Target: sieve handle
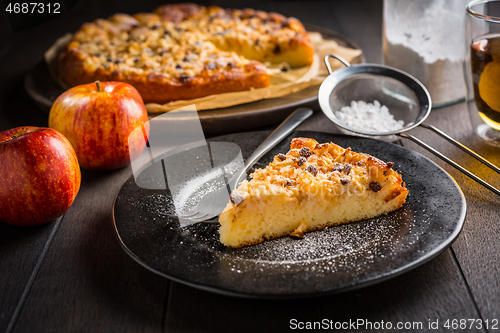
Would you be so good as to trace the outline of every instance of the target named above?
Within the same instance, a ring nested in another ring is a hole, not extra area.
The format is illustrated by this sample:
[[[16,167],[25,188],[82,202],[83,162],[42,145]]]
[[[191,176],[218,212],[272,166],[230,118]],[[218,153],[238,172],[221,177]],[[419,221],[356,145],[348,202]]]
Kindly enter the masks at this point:
[[[350,63],[341,57],[333,54],[329,54],[324,57],[324,61],[328,70],[329,74],[332,74],[333,72],[329,62],[329,58],[334,58],[338,60],[343,63],[346,67],[350,67],[351,65]]]
[[[461,166],[438,151],[412,135],[407,134],[403,133],[399,133],[398,136],[409,139],[416,143],[449,164],[457,169],[474,180],[482,185],[491,191],[500,196],[500,190],[494,187],[493,186]]]
[[[495,172],[500,173],[500,168],[490,162],[466,146],[451,137],[434,126],[423,123],[419,125],[421,126],[430,130],[431,130],[442,137],[450,142],[465,152],[481,162],[489,167],[495,171]]]

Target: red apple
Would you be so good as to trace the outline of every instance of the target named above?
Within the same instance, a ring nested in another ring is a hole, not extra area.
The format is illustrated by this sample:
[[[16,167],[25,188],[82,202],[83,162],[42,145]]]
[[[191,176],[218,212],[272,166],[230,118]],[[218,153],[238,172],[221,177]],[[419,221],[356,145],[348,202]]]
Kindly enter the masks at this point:
[[[63,133],[69,140],[74,148],[81,166],[91,170],[105,170],[121,168],[127,165],[143,151],[146,143],[145,136],[149,136],[149,129],[148,116],[142,98],[135,88],[126,83],[120,82],[98,82],[77,86],[68,90],[58,97],[52,106],[49,117],[49,126]],[[142,125],[143,131],[132,131]]]
[[[44,224],[64,214],[72,204],[79,190],[81,179],[81,174],[76,155],[70,143],[61,133],[49,128],[27,127],[18,127],[0,133],[0,220],[14,225],[25,226],[31,226]]]

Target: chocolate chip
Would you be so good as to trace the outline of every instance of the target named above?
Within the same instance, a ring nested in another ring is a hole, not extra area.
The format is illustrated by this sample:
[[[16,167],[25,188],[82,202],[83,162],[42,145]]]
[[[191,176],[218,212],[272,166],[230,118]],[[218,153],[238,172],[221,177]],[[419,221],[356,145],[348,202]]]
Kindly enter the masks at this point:
[[[316,176],[318,172],[318,171],[317,167],[311,164],[307,166],[306,171],[307,171],[313,175],[314,176]]]
[[[307,158],[308,157],[312,154],[310,148],[306,147],[302,147],[299,152],[300,155]]]
[[[258,37],[255,42],[255,46],[258,46],[260,42],[260,40]]]
[[[332,167],[332,171],[336,171],[341,172],[344,170],[344,166],[342,165],[343,164],[337,163]]]
[[[185,74],[181,74],[180,76],[180,80],[183,82],[185,82],[189,81],[190,77],[189,76]]]
[[[111,57],[107,57],[107,61],[109,62],[113,62],[113,59]]]
[[[241,193],[237,191],[233,191],[230,195],[230,200],[236,205],[240,204],[244,199],[244,198]]]
[[[348,175],[349,175],[350,172],[352,167],[351,164],[345,164],[344,169],[345,174]]]
[[[279,44],[277,44],[273,50],[274,55],[275,54],[277,54],[281,53],[281,49]]]
[[[280,70],[283,72],[287,72],[288,70],[289,69],[285,66]]]
[[[281,153],[276,156],[282,161],[286,160],[286,155],[285,155]]]
[[[117,58],[115,61],[116,64],[124,62],[125,61],[121,58]]]
[[[388,168],[393,168],[394,164],[394,162],[387,162],[386,164]]]
[[[356,163],[358,164],[356,165],[360,166],[364,166],[364,162],[362,161],[360,161]]]
[[[377,192],[381,190],[381,186],[376,182],[373,182],[369,184],[370,189],[375,192]]]
[[[99,57],[100,55],[100,53],[95,53],[94,56]]]
[[[298,166],[301,166],[306,163],[307,160],[305,160],[307,159],[301,156],[302,157],[298,158],[297,163]]]
[[[156,29],[160,27],[160,23],[156,23],[150,28],[152,29]]]
[[[340,182],[344,185],[348,184],[351,180],[350,177],[342,177],[341,179],[340,177]]]
[[[232,68],[233,66],[233,65],[230,61],[228,64],[227,62],[227,67],[228,67]]]
[[[189,62],[190,60],[186,55],[183,59],[183,62]]]
[[[134,60],[134,62],[136,62],[140,61],[140,57],[135,57]]]
[[[182,69],[182,66],[179,64],[178,64],[174,67],[177,69]]]
[[[283,20],[285,21],[281,22],[281,28],[285,28],[289,26],[289,24],[288,20]]]
[[[283,179],[286,181],[285,187],[286,186],[292,186],[292,183],[290,179],[286,178]]]
[[[164,36],[171,36],[171,35],[170,31],[166,30],[164,33]]]
[[[173,28],[178,32],[184,30],[180,27],[176,26]]]

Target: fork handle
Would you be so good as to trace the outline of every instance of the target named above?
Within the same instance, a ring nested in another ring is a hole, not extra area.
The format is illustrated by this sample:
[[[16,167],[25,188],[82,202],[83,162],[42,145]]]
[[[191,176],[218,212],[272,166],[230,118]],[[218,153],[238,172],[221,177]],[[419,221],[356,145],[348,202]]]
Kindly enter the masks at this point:
[[[238,176],[233,178],[237,181],[233,184],[230,184],[232,189],[241,183],[246,175],[247,171],[264,155],[291,133],[296,127],[313,114],[312,108],[299,108],[289,115],[261,144],[247,159],[245,163],[245,167]]]

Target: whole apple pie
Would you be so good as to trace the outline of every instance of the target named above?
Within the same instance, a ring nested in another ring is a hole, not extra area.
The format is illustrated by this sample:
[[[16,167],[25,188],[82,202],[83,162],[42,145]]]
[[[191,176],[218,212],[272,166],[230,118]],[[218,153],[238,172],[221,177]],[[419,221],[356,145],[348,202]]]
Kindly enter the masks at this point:
[[[238,10],[207,7],[187,3],[161,6],[152,13],[140,13],[132,16],[125,14],[116,14],[107,19],[100,19],[83,25],[77,32],[59,56],[59,71],[62,81],[71,86],[97,81],[123,81],[132,85],[139,91],[145,102],[165,103],[171,101],[197,98],[219,93],[247,90],[270,86],[270,74],[263,62],[276,63],[286,62],[292,67],[312,64],[313,54],[312,44],[302,24],[296,18],[288,18],[276,13],[268,13],[251,9]]]

